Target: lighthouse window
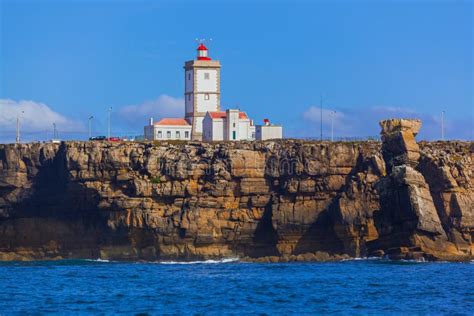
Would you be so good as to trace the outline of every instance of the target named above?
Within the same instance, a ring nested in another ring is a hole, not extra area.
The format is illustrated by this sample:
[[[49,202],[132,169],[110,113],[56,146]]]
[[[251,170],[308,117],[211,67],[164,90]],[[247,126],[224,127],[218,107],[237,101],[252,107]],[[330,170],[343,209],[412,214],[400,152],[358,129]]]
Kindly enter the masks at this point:
[[[188,80],[191,80],[191,74],[189,72],[188,76]]]
[[[204,97],[205,100],[209,100],[210,98],[209,94],[205,94]]]
[[[205,72],[207,73],[204,73],[204,79],[209,80],[210,76],[209,77],[209,73]]]
[[[189,93],[188,95],[188,101],[192,100],[191,99],[191,95]]]

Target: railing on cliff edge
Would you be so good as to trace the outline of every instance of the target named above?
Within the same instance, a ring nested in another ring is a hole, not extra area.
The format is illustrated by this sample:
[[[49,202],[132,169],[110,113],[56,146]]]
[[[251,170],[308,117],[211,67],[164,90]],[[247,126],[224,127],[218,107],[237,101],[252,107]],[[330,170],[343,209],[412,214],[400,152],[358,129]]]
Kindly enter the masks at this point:
[[[332,142],[330,141],[339,142],[349,142],[370,141],[380,141],[380,136],[352,136],[350,137],[333,137],[332,139],[329,137],[324,137],[323,136],[322,141],[327,142]],[[321,137],[289,137],[288,139],[304,140],[311,141],[321,141]]]

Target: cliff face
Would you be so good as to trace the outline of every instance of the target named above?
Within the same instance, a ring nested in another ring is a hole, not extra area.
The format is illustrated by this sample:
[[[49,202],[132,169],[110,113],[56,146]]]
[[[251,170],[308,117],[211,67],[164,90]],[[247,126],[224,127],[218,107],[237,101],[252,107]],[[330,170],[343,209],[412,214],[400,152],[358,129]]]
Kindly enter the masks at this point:
[[[210,144],[194,142],[178,144],[162,143],[157,145],[138,143],[69,142],[60,144],[0,145],[0,260],[64,258],[142,259],[147,260],[178,259],[182,260],[240,256],[255,260],[311,260],[378,255],[387,255],[394,258],[416,258],[458,260],[473,259],[474,215],[473,142],[442,142],[417,144],[414,139],[419,123],[405,120],[391,120],[382,124],[382,144],[377,142],[348,143],[308,142],[291,140]]]

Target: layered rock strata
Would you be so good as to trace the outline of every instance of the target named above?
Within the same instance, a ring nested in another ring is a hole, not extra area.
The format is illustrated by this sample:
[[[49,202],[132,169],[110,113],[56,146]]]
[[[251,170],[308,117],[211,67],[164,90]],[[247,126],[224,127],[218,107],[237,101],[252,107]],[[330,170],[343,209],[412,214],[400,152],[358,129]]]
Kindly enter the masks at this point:
[[[190,260],[229,257],[238,257],[262,261],[321,260],[371,256],[388,256],[394,258],[469,260],[473,258],[474,213],[473,208],[473,142],[452,142],[416,143],[415,138],[421,122],[409,120],[382,121],[382,142],[338,143],[285,140],[259,142],[187,143],[139,143],[67,142],[60,144],[0,145],[0,260],[19,260],[73,258],[97,258],[121,260]]]

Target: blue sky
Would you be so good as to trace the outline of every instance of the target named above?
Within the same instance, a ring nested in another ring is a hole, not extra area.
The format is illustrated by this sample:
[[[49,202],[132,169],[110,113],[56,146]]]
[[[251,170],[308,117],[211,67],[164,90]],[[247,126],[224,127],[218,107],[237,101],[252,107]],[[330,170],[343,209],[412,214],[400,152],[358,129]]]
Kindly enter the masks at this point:
[[[21,112],[24,139],[43,139],[56,123],[63,138],[87,137],[87,117],[94,115],[94,134],[105,134],[107,107],[113,106],[113,133],[117,135],[141,134],[148,116],[182,115],[183,109],[183,63],[195,57],[196,37],[214,39],[210,45],[210,56],[222,62],[221,83],[222,103],[225,108],[240,107],[258,122],[267,117],[273,122],[284,124],[284,134],[289,137],[319,137],[319,98],[324,95],[324,135],[329,136],[330,111],[335,110],[334,129],[335,137],[374,136],[379,134],[378,120],[387,117],[417,117],[424,121],[419,138],[430,139],[440,138],[440,112],[446,110],[446,136],[450,138],[473,139],[474,114],[473,89],[473,3],[469,1],[267,1],[217,2],[195,1],[18,1],[1,0],[0,141],[14,141],[14,124],[17,113]]]

